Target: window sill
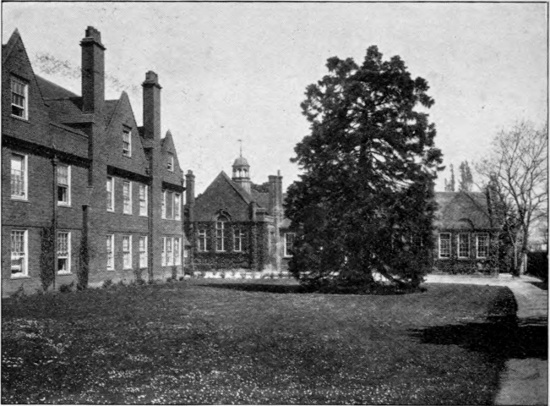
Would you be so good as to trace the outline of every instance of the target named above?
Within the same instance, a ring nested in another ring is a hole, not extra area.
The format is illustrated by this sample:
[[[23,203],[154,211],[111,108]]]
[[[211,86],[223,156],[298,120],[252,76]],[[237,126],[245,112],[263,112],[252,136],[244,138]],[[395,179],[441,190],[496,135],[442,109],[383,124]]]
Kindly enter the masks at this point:
[[[62,203],[58,202],[58,207],[71,207],[71,204],[69,203]]]
[[[112,210],[107,209],[106,211],[109,213],[115,213],[115,210],[114,209]]]
[[[16,279],[31,279],[31,277],[27,275],[11,275],[11,278],[9,278],[13,280]]]
[[[121,214],[125,215],[129,215],[130,216],[134,214],[130,213],[124,213],[124,212]]]
[[[69,271],[70,272],[58,272],[57,275],[60,276],[72,275],[73,273]]]
[[[449,260],[452,258],[448,257],[440,257],[437,259],[442,260]]]
[[[29,202],[28,198],[23,198],[11,196],[11,200],[13,201],[29,203]]]
[[[115,269],[113,268],[110,269],[109,267],[107,270],[106,268],[106,271],[111,272],[115,272]]]
[[[25,118],[21,117],[11,114],[11,117],[20,121],[25,122],[30,124],[30,122],[28,118]]]

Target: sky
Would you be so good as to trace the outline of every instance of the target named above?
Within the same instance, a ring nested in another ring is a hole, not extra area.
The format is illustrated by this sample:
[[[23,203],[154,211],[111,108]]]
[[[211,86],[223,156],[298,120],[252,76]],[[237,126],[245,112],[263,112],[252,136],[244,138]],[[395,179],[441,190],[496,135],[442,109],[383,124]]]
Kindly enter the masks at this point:
[[[2,43],[6,43],[15,29],[19,30],[36,73],[80,95],[80,42],[88,25],[100,30],[106,50],[106,97],[117,100],[123,90],[128,93],[138,125],[142,124],[142,83],[148,70],[156,71],[162,88],[162,133],[170,130],[174,138],[181,168],[195,172],[197,194],[202,192],[222,170],[231,176],[231,166],[238,154],[241,139],[243,156],[249,161],[252,181],[259,184],[280,170],[285,188],[298,178],[299,168],[289,160],[294,156],[294,146],[309,133],[309,125],[300,109],[306,87],[326,75],[326,59],[335,56],[362,61],[369,46],[376,44],[386,59],[399,54],[412,76],[425,78],[430,86],[428,93],[436,102],[428,113],[437,130],[436,146],[442,150],[447,170],[440,174],[435,190],[442,190],[450,163],[457,169],[461,161],[475,162],[488,155],[492,137],[521,120],[528,120],[541,127],[548,117],[548,39],[547,4],[541,3],[169,3],[3,3],[2,8]]]

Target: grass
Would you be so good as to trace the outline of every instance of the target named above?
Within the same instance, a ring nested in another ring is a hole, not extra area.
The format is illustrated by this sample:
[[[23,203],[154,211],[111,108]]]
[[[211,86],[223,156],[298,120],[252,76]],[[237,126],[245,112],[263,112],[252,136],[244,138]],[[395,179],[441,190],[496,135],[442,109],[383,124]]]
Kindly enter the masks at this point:
[[[195,281],[159,285],[92,290],[3,301],[2,336],[2,403],[12,403],[225,404],[485,404],[493,402],[506,354],[493,348],[506,340],[502,323],[487,322],[488,315],[497,319],[515,312],[512,293],[506,288],[463,285],[427,285],[426,292],[401,295],[341,295],[297,294],[291,281]],[[458,326],[466,330],[454,338]],[[483,343],[488,339],[497,339],[491,346]],[[475,337],[466,334],[471,327]]]

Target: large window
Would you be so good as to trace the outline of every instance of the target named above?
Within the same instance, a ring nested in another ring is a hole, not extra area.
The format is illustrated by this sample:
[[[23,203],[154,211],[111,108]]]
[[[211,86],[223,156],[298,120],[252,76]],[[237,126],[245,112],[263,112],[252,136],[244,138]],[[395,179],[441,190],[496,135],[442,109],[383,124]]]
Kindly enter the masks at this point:
[[[476,254],[477,258],[484,258],[488,257],[489,251],[489,235],[487,234],[478,234],[476,237],[476,249],[477,253]]]
[[[148,189],[147,185],[141,184],[139,186],[139,215],[142,216],[146,216],[149,214],[147,213],[148,207],[148,200],[147,189]]]
[[[206,252],[207,248],[207,234],[206,229],[199,229],[198,231],[198,235],[197,248],[199,252]]]
[[[284,236],[284,257],[288,257],[292,256],[292,251],[295,238],[295,233],[285,233]]]
[[[12,95],[11,106],[11,115],[24,119],[28,119],[28,84],[12,76],[11,81],[11,91]]]
[[[107,256],[107,270],[114,270],[114,235],[108,235],[106,236]]]
[[[28,259],[27,236],[27,230],[11,230],[11,277],[18,277],[27,276],[28,272],[28,265],[27,267]]]
[[[124,129],[123,132],[122,139],[123,143],[123,147],[122,150],[123,156],[130,157],[131,157],[131,131],[127,129]]]
[[[16,199],[27,200],[27,156],[18,154],[12,154],[11,159],[11,198]]]
[[[113,177],[107,177],[106,185],[107,197],[107,210],[110,211],[114,211],[115,204],[114,193],[114,187],[115,183]]]
[[[225,251],[225,222],[227,221],[226,217],[220,216],[216,222],[216,251]]]
[[[239,252],[243,251],[243,249],[245,238],[245,233],[242,227],[238,226],[234,228],[233,238],[234,244],[233,250]]]
[[[123,263],[123,268],[126,269],[131,269],[132,267],[132,240],[131,236],[122,236],[122,241]]]
[[[469,234],[465,233],[461,233],[457,235],[458,242],[457,240],[458,252],[458,258],[469,258],[470,254],[470,247]]]
[[[139,241],[139,267],[142,268],[146,268],[147,266],[148,259],[147,252],[147,236],[140,236]]]
[[[181,194],[168,190],[163,190],[162,207],[162,219],[170,219],[181,220]]]
[[[176,220],[180,220],[181,218],[181,196],[179,193],[175,193],[174,196],[174,219]]]
[[[70,232],[58,232],[57,241],[57,270],[59,274],[66,273],[71,273],[71,249]]]
[[[173,265],[173,239],[169,237],[165,237],[166,255],[166,263],[165,265],[169,266]]]
[[[181,265],[181,237],[163,237],[162,265],[163,266]]]
[[[132,214],[132,183],[129,181],[124,181],[123,184],[123,213],[126,214]]]
[[[446,258],[450,258],[451,256],[451,237],[450,233],[440,233],[439,236],[439,258],[445,259]]]
[[[71,189],[71,167],[67,165],[61,164],[57,164],[57,200],[59,205],[70,205]]]
[[[179,237],[174,237],[173,245],[174,265],[181,265],[181,238]]]

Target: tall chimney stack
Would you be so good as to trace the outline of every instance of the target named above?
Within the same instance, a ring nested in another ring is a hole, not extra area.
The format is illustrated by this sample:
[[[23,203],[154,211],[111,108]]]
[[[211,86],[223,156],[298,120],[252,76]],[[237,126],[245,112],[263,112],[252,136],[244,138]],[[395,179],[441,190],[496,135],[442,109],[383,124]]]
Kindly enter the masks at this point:
[[[101,35],[99,31],[93,27],[89,26],[85,31],[85,35],[80,44],[82,48],[81,81],[82,89],[82,100],[83,102],[82,109],[84,113],[102,113],[105,96],[105,69],[104,54],[105,48],[101,42]]]
[[[148,71],[146,74],[146,78],[142,85],[143,87],[143,121],[144,137],[150,139],[160,141],[161,135],[161,121],[160,110],[161,106],[160,95],[160,91],[162,88],[158,82],[158,75],[152,71]]]

